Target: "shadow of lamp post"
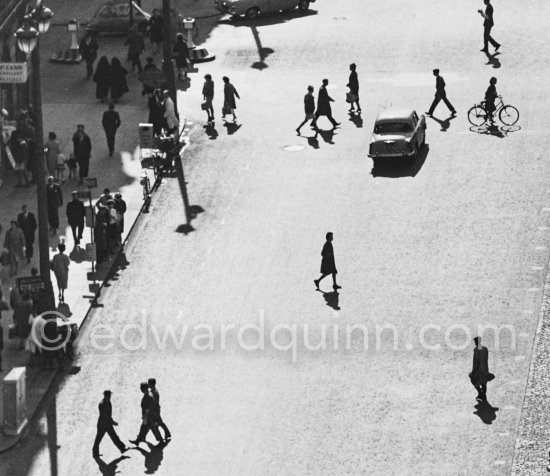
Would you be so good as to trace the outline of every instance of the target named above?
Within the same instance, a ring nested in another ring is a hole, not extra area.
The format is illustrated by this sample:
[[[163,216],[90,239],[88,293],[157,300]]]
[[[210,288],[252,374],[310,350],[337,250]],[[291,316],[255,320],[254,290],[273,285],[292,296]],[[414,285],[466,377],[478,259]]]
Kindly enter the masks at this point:
[[[32,86],[33,108],[36,118],[36,135],[35,139],[38,162],[36,169],[37,195],[38,221],[38,235],[40,266],[40,274],[44,282],[45,294],[44,307],[48,310],[55,309],[55,303],[50,275],[49,254],[49,246],[47,204],[46,173],[45,165],[43,120],[40,73],[39,35],[48,31],[52,21],[53,13],[49,8],[43,6],[42,0],[37,0],[36,6],[29,14],[24,17],[24,23],[14,34],[19,49],[32,59]]]

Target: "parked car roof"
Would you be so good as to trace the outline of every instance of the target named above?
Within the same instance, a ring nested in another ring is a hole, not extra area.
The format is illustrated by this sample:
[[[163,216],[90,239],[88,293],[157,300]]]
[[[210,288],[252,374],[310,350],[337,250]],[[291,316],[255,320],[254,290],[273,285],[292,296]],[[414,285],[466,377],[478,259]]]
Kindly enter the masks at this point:
[[[379,113],[377,117],[376,121],[384,121],[403,120],[407,120],[413,115],[414,111],[411,109],[395,109],[389,108]]]

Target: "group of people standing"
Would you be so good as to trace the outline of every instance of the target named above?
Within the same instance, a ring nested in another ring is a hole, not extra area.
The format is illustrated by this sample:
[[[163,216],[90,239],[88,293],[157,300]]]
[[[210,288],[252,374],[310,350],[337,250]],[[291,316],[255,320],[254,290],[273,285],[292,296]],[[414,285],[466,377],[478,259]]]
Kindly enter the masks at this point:
[[[113,196],[109,189],[105,188],[103,193],[95,203],[94,236],[94,241],[96,244],[96,258],[98,263],[105,261],[111,254],[115,253],[122,242],[121,236],[124,231],[124,216],[127,210],[127,204],[123,199],[121,193],[116,192]]]

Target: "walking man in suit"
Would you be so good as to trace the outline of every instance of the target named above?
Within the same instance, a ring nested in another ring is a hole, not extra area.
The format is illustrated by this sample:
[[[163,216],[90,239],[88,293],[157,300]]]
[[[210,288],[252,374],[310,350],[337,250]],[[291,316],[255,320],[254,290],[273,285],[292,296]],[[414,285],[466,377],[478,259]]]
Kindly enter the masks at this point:
[[[33,213],[28,212],[26,205],[22,205],[22,212],[18,214],[17,221],[19,226],[23,232],[25,240],[25,244],[27,263],[30,263],[31,259],[33,256],[33,246],[35,239],[35,234],[37,226],[36,218]]]
[[[435,109],[438,104],[442,100],[449,109],[452,116],[456,115],[456,110],[449,101],[446,96],[445,86],[445,82],[442,76],[439,75],[439,69],[434,69],[433,74],[436,78],[436,91],[434,99],[426,115],[432,116]]]
[[[313,128],[315,124],[315,100],[313,94],[314,89],[313,86],[308,86],[308,91],[304,97],[304,102],[305,118],[301,124],[300,124],[296,130],[299,136],[301,127],[304,126],[309,120],[313,121],[311,122]]]
[[[107,111],[104,112],[102,119],[102,125],[104,129],[106,135],[109,152],[110,158],[114,152],[116,131],[120,127],[121,123],[120,116],[118,112],[114,110],[114,103],[110,103]]]
[[[47,204],[48,220],[51,232],[56,234],[59,227],[59,215],[58,210],[63,204],[63,196],[62,191],[59,185],[53,181],[55,180],[51,175],[48,179],[48,182],[46,190],[47,196]]]
[[[165,440],[171,439],[171,434],[168,428],[164,422],[161,416],[160,409],[160,396],[157,388],[156,387],[156,378],[148,378],[148,385],[152,396],[154,400],[156,405],[157,425],[162,428],[164,432],[164,436]]]
[[[137,446],[140,442],[145,442],[147,435],[150,429],[159,443],[163,443],[163,441],[158,430],[157,423],[158,420],[156,410],[156,404],[154,399],[149,390],[148,384],[143,381],[140,385],[140,389],[143,394],[141,402],[142,416],[142,423],[138,435],[135,440],[130,440],[131,443]]]
[[[86,64],[87,75],[87,79],[91,78],[93,74],[93,64],[96,58],[99,47],[97,42],[95,38],[88,32],[85,36],[80,42],[79,47],[79,51]]]
[[[317,121],[320,116],[326,116],[333,126],[333,130],[334,129],[341,124],[335,120],[332,115],[330,102],[334,102],[334,100],[330,97],[326,88],[329,82],[328,79],[323,79],[322,84],[319,90],[318,97],[317,106],[317,110],[315,114],[315,118],[313,126],[317,127]]]
[[[332,244],[333,238],[333,233],[329,231],[326,235],[326,241],[324,245],[321,253],[322,257],[321,269],[320,270],[321,274],[320,278],[313,281],[318,291],[320,282],[320,281],[330,274],[332,275],[333,281],[333,289],[336,290],[342,287],[336,283],[336,278],[337,270],[335,264],[334,253]]]
[[[112,419],[111,391],[106,389],[103,393],[104,397],[99,404],[99,415],[97,425],[97,432],[92,451],[93,458],[99,458],[100,455],[99,450],[99,446],[106,432],[122,454],[128,449],[118,436],[114,428],[118,423]]]
[[[66,214],[68,222],[72,230],[75,246],[80,244],[82,237],[84,227],[85,209],[83,202],[78,199],[78,192],[73,190],[72,195],[72,199],[67,205],[66,210]]]
[[[478,393],[476,399],[479,401],[487,401],[486,391],[487,393],[487,383],[493,380],[495,376],[489,372],[488,355],[488,350],[481,342],[481,337],[475,337],[474,340],[475,347],[473,353],[473,359],[472,370],[469,375],[472,384]]]
[[[73,143],[73,152],[79,166],[80,184],[83,185],[83,179],[88,176],[89,164],[91,156],[92,144],[89,136],[84,131],[85,128],[83,124],[77,124],[77,130],[74,134],[72,139]]]
[[[493,16],[493,7],[490,2],[490,0],[484,0],[484,4],[486,5],[485,13],[481,10],[477,10],[484,19],[484,24],[483,22],[484,30],[484,47],[479,51],[481,51],[487,54],[489,53],[488,48],[488,42],[495,48],[495,52],[497,52],[501,45],[497,42],[491,37],[491,30],[494,25]]]

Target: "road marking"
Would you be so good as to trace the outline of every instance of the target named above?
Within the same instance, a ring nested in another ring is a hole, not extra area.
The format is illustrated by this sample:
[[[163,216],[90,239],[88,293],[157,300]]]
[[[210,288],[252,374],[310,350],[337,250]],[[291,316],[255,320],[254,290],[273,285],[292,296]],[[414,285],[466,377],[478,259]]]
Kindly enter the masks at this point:
[[[547,249],[547,247],[545,246],[536,246],[535,249],[537,251],[546,251]]]
[[[546,231],[550,230],[550,227],[546,226],[539,226],[538,229],[540,231]]]
[[[499,466],[506,465],[506,461],[504,460],[498,460],[494,462],[494,465]]]
[[[533,314],[533,310],[525,309],[527,310],[523,310],[522,313],[525,314]]]
[[[546,207],[542,208],[542,211],[545,212],[550,212],[550,207]]]
[[[502,432],[497,434],[500,436],[505,437],[506,437],[510,435],[510,433],[508,432]]]
[[[533,266],[530,268],[534,271],[539,271],[543,270],[543,266]]]
[[[531,288],[527,289],[527,292],[536,292],[540,291],[540,288],[536,287]]]
[[[244,168],[243,166],[243,170],[248,170],[250,167],[250,162],[249,160]]]
[[[210,254],[212,250],[212,246],[210,246],[207,251],[207,255],[209,255]]]
[[[512,385],[518,385],[522,383],[520,380],[512,380],[514,381],[510,381],[509,384]]]
[[[519,334],[520,337],[525,338],[529,338],[530,336],[530,334],[525,332],[523,332]]]
[[[525,360],[526,357],[524,355],[521,355],[514,357],[514,360],[518,362],[521,361]]]
[[[225,223],[225,218],[221,220],[220,224],[222,227]]]

